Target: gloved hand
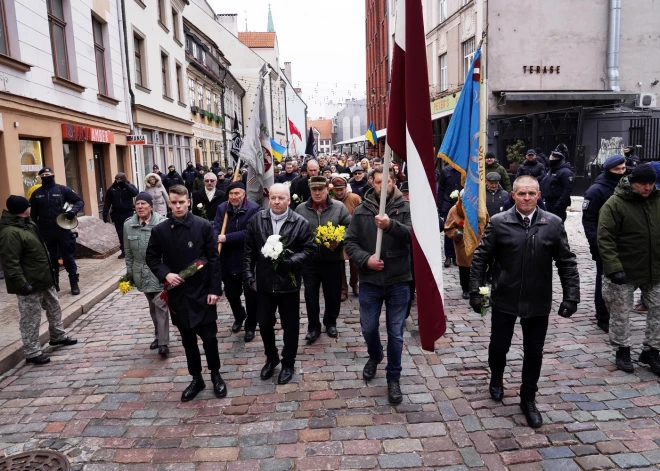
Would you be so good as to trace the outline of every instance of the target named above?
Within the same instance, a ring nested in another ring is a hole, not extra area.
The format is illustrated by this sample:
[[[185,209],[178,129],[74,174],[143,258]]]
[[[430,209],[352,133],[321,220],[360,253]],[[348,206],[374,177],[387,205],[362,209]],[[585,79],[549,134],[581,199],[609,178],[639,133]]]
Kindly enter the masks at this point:
[[[25,284],[20,290],[20,294],[23,295],[28,295],[34,293],[34,288],[28,283]]]
[[[76,213],[72,210],[65,212],[67,220],[68,219],[74,219],[76,217]]]
[[[618,285],[623,285],[627,283],[625,271],[619,271],[619,272],[615,272],[609,275],[608,276],[612,282]]]
[[[600,259],[600,256],[598,247],[594,245],[590,245],[590,254],[592,255],[592,259],[595,260],[596,260]]]
[[[470,305],[475,313],[481,313],[482,305],[483,301],[483,297],[477,293],[471,293],[470,296]]]
[[[558,313],[561,317],[568,318],[572,316],[577,310],[577,303],[574,301],[564,300],[560,305]]]
[[[108,221],[108,216],[107,214],[103,214],[102,218],[104,223],[107,223]]]

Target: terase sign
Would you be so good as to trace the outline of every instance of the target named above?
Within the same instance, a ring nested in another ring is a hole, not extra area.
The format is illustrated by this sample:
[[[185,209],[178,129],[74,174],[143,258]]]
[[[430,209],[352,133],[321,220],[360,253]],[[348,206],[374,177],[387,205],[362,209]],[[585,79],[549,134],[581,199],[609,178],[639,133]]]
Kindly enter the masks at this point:
[[[114,143],[114,135],[112,131],[77,125],[63,123],[61,126],[62,130],[62,136],[65,140],[80,141],[86,141],[104,143]]]

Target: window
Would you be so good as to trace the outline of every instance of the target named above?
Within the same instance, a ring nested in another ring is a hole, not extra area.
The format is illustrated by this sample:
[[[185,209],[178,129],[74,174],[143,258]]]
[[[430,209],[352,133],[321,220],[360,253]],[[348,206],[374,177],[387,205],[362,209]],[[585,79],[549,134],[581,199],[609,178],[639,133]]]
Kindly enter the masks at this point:
[[[65,169],[65,173],[66,185],[78,194],[82,194],[81,189],[81,182],[79,165],[78,160],[78,143],[73,143],[63,142],[63,149]]]
[[[220,115],[220,111],[219,107],[218,96],[215,92],[213,95],[213,112],[218,115]]]
[[[448,79],[447,58],[447,54],[443,54],[439,59],[440,65],[440,91],[446,91],[448,88]]]
[[[197,45],[194,41],[191,41],[191,50],[190,48],[193,57],[196,58],[197,58],[198,53],[197,50],[198,46]]]
[[[475,50],[475,42],[474,37],[469,39],[463,43],[463,53],[464,57],[463,68],[463,77],[466,76],[470,68],[474,54]]]
[[[190,107],[195,106],[195,81],[191,78],[189,76],[188,81],[189,102]]]
[[[172,9],[172,23],[173,35],[175,40],[180,41],[179,34],[179,17],[178,12],[174,9]]]
[[[5,9],[5,0],[0,0],[0,54],[6,55],[10,55],[9,38],[7,30],[7,19]]]
[[[182,98],[183,93],[182,88],[182,69],[181,65],[177,63],[176,66],[176,83],[177,95],[177,99],[179,103],[183,103]]]
[[[108,95],[108,91],[106,74],[105,63],[105,50],[103,40],[103,26],[100,21],[93,17],[92,20],[94,45],[98,87],[98,92],[103,95]]]
[[[206,109],[208,112],[212,112],[211,103],[211,91],[208,89],[206,89]]]
[[[159,23],[160,23],[165,26],[165,17],[164,4],[164,0],[157,0],[158,18]]]
[[[203,86],[201,83],[197,83],[198,101],[198,106],[200,109],[201,111],[204,107],[203,96]]]
[[[161,68],[162,90],[162,95],[165,97],[169,97],[170,95],[168,75],[168,68],[169,70],[168,62],[168,58],[167,54],[161,53]]]
[[[48,14],[50,34],[53,57],[55,72],[56,76],[69,80],[70,76],[68,62],[68,55],[66,39],[66,24],[64,16],[63,0],[48,0]]]
[[[444,22],[447,18],[447,0],[440,0],[439,7],[440,22]]]
[[[145,85],[143,74],[143,63],[142,59],[143,39],[135,35],[134,38],[134,46],[135,64],[136,84],[141,86]]]
[[[202,63],[202,64],[206,65],[206,54],[205,50],[201,47],[199,49],[200,53],[199,54],[199,59]]]

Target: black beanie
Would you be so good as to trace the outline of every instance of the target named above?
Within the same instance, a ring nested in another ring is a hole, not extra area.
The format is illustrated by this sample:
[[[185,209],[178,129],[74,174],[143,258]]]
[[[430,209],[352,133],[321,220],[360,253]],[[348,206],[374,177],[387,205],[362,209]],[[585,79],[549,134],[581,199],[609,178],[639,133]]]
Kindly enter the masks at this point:
[[[9,213],[16,215],[21,214],[27,210],[30,206],[29,201],[25,198],[21,196],[15,195],[11,195],[6,202],[6,206]]]
[[[234,189],[240,189],[244,191],[245,191],[245,185],[240,181],[234,181],[236,182],[232,182],[227,188],[227,193]]]
[[[146,202],[147,203],[151,206],[153,206],[153,199],[151,195],[149,193],[145,192],[140,192],[135,198],[135,202],[142,201]]]
[[[629,183],[655,183],[657,178],[656,172],[652,166],[647,163],[636,165],[632,171],[629,177]]]

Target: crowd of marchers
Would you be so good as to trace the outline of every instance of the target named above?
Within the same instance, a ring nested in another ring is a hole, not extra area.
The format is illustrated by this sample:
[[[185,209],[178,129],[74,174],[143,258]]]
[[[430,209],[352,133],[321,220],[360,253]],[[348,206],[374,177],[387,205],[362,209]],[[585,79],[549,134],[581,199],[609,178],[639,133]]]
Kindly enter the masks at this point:
[[[303,290],[308,323],[304,340],[311,345],[324,333],[335,339],[341,306],[351,293],[358,297],[361,328],[368,354],[362,375],[367,382],[376,376],[379,364],[387,357],[386,374],[389,401],[395,405],[403,400],[400,383],[404,328],[415,294],[408,184],[403,165],[383,170],[381,158],[342,154],[316,158],[301,156],[275,166],[275,181],[263,206],[246,198],[247,175],[244,168],[238,176],[228,167],[226,175],[215,162],[210,169],[190,163],[180,175],[172,165],[164,175],[156,167],[145,178],[145,190],[141,192],[120,172],[107,193],[102,219],[114,221],[128,278],[147,300],[155,334],[150,348],[165,358],[169,353],[169,323],[179,330],[191,379],[180,400],[191,401],[205,386],[198,337],[202,342],[215,396],[226,397],[228,387],[220,375],[217,300],[224,293],[233,313],[232,333],[244,331],[243,340],[250,343],[259,329],[265,360],[260,379],[269,380],[280,366],[277,382],[284,385],[293,379],[300,334],[300,294]],[[464,241],[466,219],[460,173],[448,165],[436,172],[438,216],[445,235],[445,270],[457,265],[464,298],[477,313],[489,304],[491,312],[491,333],[488,361],[491,372],[489,391],[494,401],[501,401],[505,393],[503,372],[517,319],[521,321],[524,351],[519,404],[531,428],[543,425],[535,400],[552,305],[552,264],[556,265],[563,292],[557,314],[567,318],[576,312],[580,297],[579,272],[564,228],[574,177],[562,145],[547,156],[531,148],[513,180],[492,153],[485,154],[488,220],[475,229],[479,243],[474,253],[467,253]],[[635,290],[641,289],[642,300],[636,308],[647,310],[647,328],[640,360],[660,376],[660,192],[655,167],[624,155],[613,155],[603,162],[603,172],[584,196],[583,222],[598,275],[594,302],[597,326],[609,332],[618,369],[633,372],[629,316]],[[17,294],[26,362],[41,365],[50,360],[42,351],[38,335],[42,308],[46,310],[52,346],[76,344],[62,328],[59,298],[58,258],[64,261],[73,295],[79,293],[73,234],[55,223],[66,202],[66,218],[73,218],[83,208],[83,200],[64,185],[56,184],[52,167],[40,170],[41,186],[27,198],[11,195],[0,219],[0,252],[9,293]],[[323,242],[318,234],[328,225],[346,230],[340,241]],[[383,347],[378,326],[384,303],[388,345]],[[279,315],[284,343],[279,351],[274,328]],[[375,254],[378,230],[383,230],[381,256]],[[379,208],[382,191],[386,199],[386,210],[381,216]],[[182,276],[192,265],[200,269],[190,276]],[[320,291],[325,301],[321,317]]]

